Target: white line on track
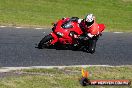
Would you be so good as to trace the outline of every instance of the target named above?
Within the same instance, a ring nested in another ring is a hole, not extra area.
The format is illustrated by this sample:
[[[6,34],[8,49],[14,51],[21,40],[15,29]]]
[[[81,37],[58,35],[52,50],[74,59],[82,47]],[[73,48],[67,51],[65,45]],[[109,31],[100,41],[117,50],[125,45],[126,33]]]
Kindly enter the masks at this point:
[[[37,29],[44,29],[42,28],[34,28]]]
[[[104,65],[73,65],[69,66],[37,66],[23,67],[2,67],[0,68],[0,72],[8,72],[14,70],[28,69],[33,69],[33,68],[37,69],[38,68],[42,68],[49,69],[56,68],[60,69],[68,67],[81,67],[79,68],[84,67],[82,68],[91,67],[121,67],[128,66],[132,66],[132,65],[124,65],[118,66]]]
[[[5,26],[0,26],[2,28],[7,27]]]
[[[19,29],[22,28],[24,27],[22,27],[15,27]]]
[[[122,33],[124,32],[112,32],[118,34]]]
[[[0,28],[4,28],[9,26],[5,26],[1,25]],[[14,28],[21,29],[19,28],[24,28],[26,27],[21,27],[19,26]],[[45,29],[43,28],[33,28],[35,29],[39,29],[37,30],[41,29]]]

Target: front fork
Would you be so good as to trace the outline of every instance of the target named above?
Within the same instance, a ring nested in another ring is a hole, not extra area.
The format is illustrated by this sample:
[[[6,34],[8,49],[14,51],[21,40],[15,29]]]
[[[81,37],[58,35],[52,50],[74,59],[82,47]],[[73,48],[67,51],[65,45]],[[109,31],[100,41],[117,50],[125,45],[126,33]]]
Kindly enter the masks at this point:
[[[53,32],[49,33],[52,35],[53,39],[51,42],[51,45],[54,45],[57,41],[58,43],[58,38],[56,34]]]

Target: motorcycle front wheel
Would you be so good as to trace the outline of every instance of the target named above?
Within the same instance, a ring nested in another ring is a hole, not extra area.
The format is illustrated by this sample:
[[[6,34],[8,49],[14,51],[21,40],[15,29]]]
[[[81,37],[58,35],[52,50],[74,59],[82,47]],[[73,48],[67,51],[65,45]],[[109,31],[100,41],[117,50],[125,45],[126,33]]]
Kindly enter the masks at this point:
[[[38,46],[39,49],[48,48],[50,45],[50,43],[53,39],[52,35],[48,34],[50,35],[47,35],[43,38],[42,39],[39,43]]]

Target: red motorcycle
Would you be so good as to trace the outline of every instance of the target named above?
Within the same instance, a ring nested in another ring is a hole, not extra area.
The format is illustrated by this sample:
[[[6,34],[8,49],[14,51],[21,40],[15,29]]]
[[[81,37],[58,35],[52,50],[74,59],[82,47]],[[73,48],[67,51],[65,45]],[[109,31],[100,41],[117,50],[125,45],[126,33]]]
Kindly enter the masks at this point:
[[[76,50],[81,49],[82,49],[86,47],[87,45],[88,47],[87,41],[82,42],[84,43],[78,41],[78,39],[73,36],[75,35],[79,36],[84,33],[82,31],[80,28],[78,23],[70,20],[70,18],[64,18],[60,20],[54,24],[52,29],[53,33],[52,31],[49,35],[47,35],[39,42],[38,47],[40,49],[47,48],[52,46],[56,46],[60,47],[62,45],[67,48],[67,47],[71,49],[72,46],[72,49],[78,49]],[[98,24],[100,29],[100,34],[104,29],[104,24]]]

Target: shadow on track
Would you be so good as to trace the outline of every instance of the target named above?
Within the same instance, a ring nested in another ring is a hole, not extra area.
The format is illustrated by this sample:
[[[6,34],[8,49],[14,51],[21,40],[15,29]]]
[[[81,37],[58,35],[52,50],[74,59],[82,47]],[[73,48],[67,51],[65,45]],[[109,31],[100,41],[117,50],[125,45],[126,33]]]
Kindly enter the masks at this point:
[[[84,46],[78,46],[64,45],[58,44],[46,47],[40,48],[38,46],[38,44],[35,44],[35,48],[41,49],[50,49],[63,50],[68,50],[77,51],[81,51],[83,52],[90,53],[86,51]]]

